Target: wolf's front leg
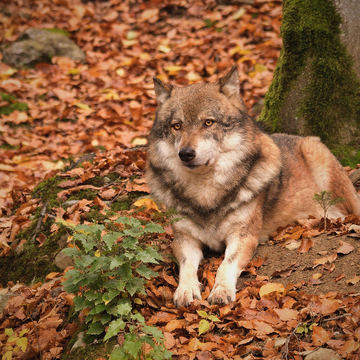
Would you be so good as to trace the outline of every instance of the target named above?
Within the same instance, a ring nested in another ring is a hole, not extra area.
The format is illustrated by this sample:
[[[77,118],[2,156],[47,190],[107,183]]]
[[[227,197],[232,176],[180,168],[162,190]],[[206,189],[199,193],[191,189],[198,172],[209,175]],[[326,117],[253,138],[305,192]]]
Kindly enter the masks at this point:
[[[187,306],[195,299],[201,299],[201,285],[198,280],[197,272],[200,262],[203,257],[202,247],[201,242],[194,239],[186,235],[177,233],[175,232],[174,240],[172,246],[174,255],[178,261],[179,265],[179,285],[174,295],[174,303],[176,307]]]
[[[209,304],[226,304],[229,302],[235,301],[236,295],[236,286],[237,280],[243,270],[250,261],[257,246],[258,242],[257,236],[248,236],[242,237],[238,235],[233,235],[228,239],[225,253],[225,257],[218,269],[214,286],[208,298]]]

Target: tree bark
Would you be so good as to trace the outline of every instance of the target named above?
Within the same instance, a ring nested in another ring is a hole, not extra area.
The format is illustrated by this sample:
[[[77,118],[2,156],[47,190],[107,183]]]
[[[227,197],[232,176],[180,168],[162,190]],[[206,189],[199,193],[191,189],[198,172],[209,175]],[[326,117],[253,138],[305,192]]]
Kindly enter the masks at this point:
[[[283,132],[300,135],[313,135],[318,136],[340,157],[354,156],[360,148],[360,28],[358,20],[360,16],[360,2],[356,0],[283,0],[283,21],[281,32],[283,39],[283,46],[275,72],[273,81],[265,98],[264,108],[258,120],[267,124],[273,132]]]
[[[358,77],[360,78],[360,0],[334,0],[334,3],[338,11],[342,18],[343,22],[341,25],[341,40],[346,46],[349,53],[353,58],[356,72]]]

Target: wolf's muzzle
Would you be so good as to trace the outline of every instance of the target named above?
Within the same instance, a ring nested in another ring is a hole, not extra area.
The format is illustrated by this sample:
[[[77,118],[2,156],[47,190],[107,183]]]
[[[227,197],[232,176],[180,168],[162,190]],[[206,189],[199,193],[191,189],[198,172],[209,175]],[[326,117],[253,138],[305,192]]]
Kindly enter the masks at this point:
[[[188,163],[189,162],[194,159],[196,155],[195,150],[191,149],[193,148],[185,147],[180,150],[179,154],[178,154],[181,160]]]

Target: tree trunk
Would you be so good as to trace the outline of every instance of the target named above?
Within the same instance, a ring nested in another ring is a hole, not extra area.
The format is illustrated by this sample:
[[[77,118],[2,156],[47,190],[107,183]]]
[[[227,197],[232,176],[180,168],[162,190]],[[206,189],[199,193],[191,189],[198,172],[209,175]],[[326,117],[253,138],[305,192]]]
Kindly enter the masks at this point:
[[[265,98],[264,108],[258,120],[267,124],[273,132],[283,132],[301,135],[313,135],[318,136],[340,157],[354,157],[360,146],[360,29],[358,20],[360,16],[360,2],[356,0],[283,0],[283,23],[281,29],[283,40],[283,46],[275,72],[273,81]]]
[[[337,9],[342,18],[343,22],[340,27],[342,32],[340,36],[342,41],[346,46],[349,53],[353,58],[354,62],[355,68],[358,78],[360,78],[360,0],[334,0]]]

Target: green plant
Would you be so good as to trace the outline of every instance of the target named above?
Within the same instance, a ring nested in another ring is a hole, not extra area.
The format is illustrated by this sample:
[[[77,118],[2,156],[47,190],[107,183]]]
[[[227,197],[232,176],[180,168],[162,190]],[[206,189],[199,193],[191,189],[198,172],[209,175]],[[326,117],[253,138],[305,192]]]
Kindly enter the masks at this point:
[[[28,329],[24,329],[20,332],[18,336],[15,335],[13,329],[9,328],[5,328],[5,333],[8,337],[6,344],[4,348],[6,352],[5,353],[2,357],[2,360],[11,360],[14,352],[18,352],[20,350],[25,353],[27,346],[27,339],[24,335],[30,330]]]
[[[208,315],[205,311],[199,310],[197,310],[198,315],[202,317],[203,318],[199,323],[199,336],[202,334],[207,332],[210,328],[210,324],[209,320],[213,322],[220,322],[220,320],[214,315]]]
[[[340,197],[334,198],[332,198],[331,193],[331,192],[324,190],[319,193],[315,193],[313,199],[315,201],[320,205],[324,212],[324,229],[326,232],[327,228],[327,216],[328,210],[330,207],[335,205],[340,202],[345,201],[345,199]]]
[[[163,347],[163,333],[155,327],[147,326],[143,317],[135,308],[143,303],[135,294],[146,294],[144,285],[146,280],[158,274],[146,266],[151,263],[157,263],[162,257],[154,248],[143,245],[145,239],[153,233],[161,233],[165,231],[160,225],[149,223],[142,227],[140,220],[134,218],[120,217],[115,221],[120,231],[108,231],[105,225],[96,224],[71,226],[65,221],[60,222],[73,231],[73,242],[78,245],[71,248],[63,249],[64,253],[74,258],[74,268],[66,273],[67,280],[63,283],[67,292],[77,294],[74,300],[75,306],[75,311],[84,311],[87,315],[86,321],[89,325],[87,334],[97,336],[102,334],[106,331],[104,342],[117,334],[123,339],[123,345],[114,349],[109,359],[139,359],[140,357],[148,359],[164,359],[172,357],[170,353]],[[145,343],[149,344],[152,349],[148,354],[143,355]]]
[[[308,332],[313,330],[313,327],[318,325],[318,323],[312,323],[309,327],[306,322],[297,327],[296,332],[296,333],[301,334],[307,334]]]

